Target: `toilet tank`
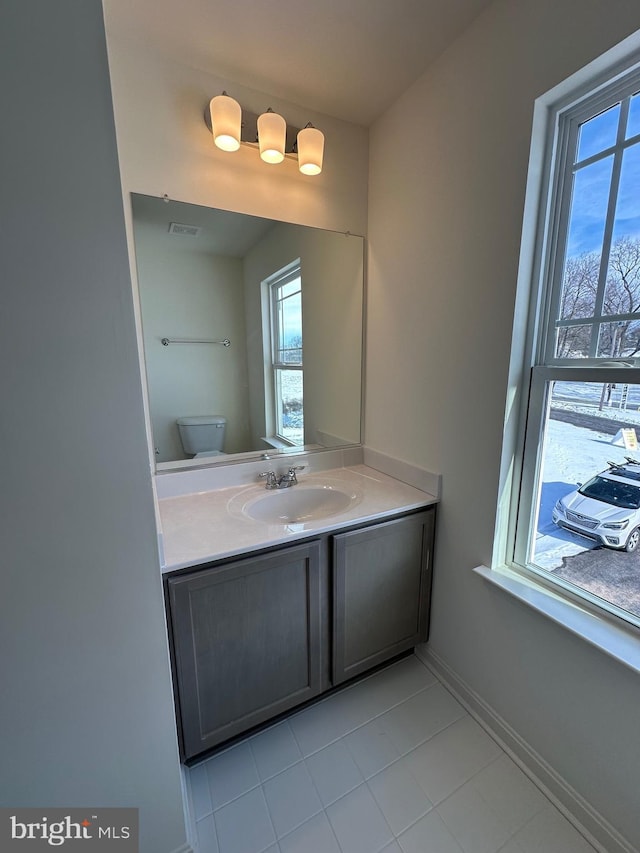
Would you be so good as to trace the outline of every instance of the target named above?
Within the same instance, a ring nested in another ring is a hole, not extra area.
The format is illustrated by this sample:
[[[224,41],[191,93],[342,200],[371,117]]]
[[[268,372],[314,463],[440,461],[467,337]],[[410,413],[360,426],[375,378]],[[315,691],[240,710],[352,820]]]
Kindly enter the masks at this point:
[[[184,452],[192,455],[207,451],[223,451],[226,423],[226,418],[218,415],[203,415],[199,416],[183,417],[176,419]]]

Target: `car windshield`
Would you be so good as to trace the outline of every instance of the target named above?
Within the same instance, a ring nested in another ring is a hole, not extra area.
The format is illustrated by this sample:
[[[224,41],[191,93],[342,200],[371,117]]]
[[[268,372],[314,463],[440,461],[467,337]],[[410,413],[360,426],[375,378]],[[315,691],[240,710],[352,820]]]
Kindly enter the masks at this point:
[[[633,485],[604,478],[600,476],[596,476],[579,489],[580,494],[621,508],[634,509],[640,508],[640,488]]]

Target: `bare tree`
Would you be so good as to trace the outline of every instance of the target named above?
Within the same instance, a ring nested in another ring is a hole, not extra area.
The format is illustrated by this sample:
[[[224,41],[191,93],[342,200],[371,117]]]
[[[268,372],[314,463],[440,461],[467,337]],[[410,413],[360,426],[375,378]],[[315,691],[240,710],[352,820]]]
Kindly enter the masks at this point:
[[[592,252],[568,258],[565,267],[559,317],[565,319],[589,318],[593,316],[597,287],[599,263],[600,258],[599,253]],[[559,358],[584,355],[588,352],[590,333],[589,326],[560,326],[556,351]]]
[[[603,322],[599,330],[598,355],[615,358],[632,357],[640,351],[640,238],[625,236],[611,244],[602,311],[603,316],[638,314],[638,319],[615,320],[609,323]],[[565,269],[559,315],[559,319],[576,319],[585,318],[585,326],[564,326],[559,329],[556,353],[559,358],[588,356],[592,330],[591,320],[595,313],[601,255],[598,251],[567,258]]]
[[[609,261],[603,311],[607,315],[615,315],[634,314],[640,312],[640,239],[626,236],[612,244]],[[640,351],[640,313],[638,320],[627,319],[607,324],[603,328],[602,332],[610,338],[608,342],[602,341],[601,351],[615,357],[632,357]]]

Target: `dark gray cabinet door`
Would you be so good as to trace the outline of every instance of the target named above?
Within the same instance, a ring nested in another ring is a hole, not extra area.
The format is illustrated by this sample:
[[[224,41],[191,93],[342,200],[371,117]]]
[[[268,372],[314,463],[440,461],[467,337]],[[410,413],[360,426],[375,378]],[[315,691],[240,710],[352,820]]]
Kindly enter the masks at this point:
[[[321,690],[320,653],[321,631],[320,543],[313,542],[168,579],[168,585],[183,753],[183,758],[188,759],[316,695]]]
[[[427,639],[431,582],[431,556],[433,539],[434,509],[354,531],[333,535],[333,683],[338,684],[363,672]]]

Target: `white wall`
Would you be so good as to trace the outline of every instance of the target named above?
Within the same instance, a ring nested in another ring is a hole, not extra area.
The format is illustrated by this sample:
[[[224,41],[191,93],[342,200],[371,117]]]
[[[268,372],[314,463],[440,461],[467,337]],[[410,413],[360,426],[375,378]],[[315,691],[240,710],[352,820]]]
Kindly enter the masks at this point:
[[[138,192],[155,196],[166,194],[172,199],[330,229],[364,234],[367,222],[368,135],[364,128],[319,114],[175,62],[117,38],[108,38],[108,45],[120,163],[125,193]],[[324,172],[316,177],[301,176],[294,161],[288,160],[278,166],[270,166],[261,161],[255,150],[243,148],[232,154],[218,151],[204,123],[204,110],[212,97],[226,88],[248,111],[261,112],[269,106],[284,115],[290,125],[302,127],[310,120],[326,134]],[[105,15],[108,24],[110,0],[105,0]]]
[[[640,814],[636,805],[640,779],[640,740],[637,735],[640,682],[638,677],[471,574],[474,565],[491,562],[521,229],[534,99],[640,26],[640,6],[633,0],[497,0],[376,124],[371,135],[367,357],[366,445],[444,475],[437,536],[431,648],[474,690],[513,726],[568,782],[638,848],[640,844]]]
[[[155,461],[162,462],[187,458],[182,448],[175,418],[182,416],[217,414],[227,418],[224,452],[235,453],[250,449],[248,391],[244,314],[244,291],[241,259],[194,250],[189,246],[181,246],[179,241],[190,238],[172,236],[159,227],[137,218],[135,228],[136,254],[150,410],[154,445],[159,451]],[[162,337],[177,338],[229,339],[234,343],[231,347],[162,345]]]
[[[150,476],[148,471],[132,301],[100,0],[34,0],[27,4],[11,0],[2,6],[0,29],[0,76],[11,84],[2,86],[2,222],[0,248],[2,267],[2,423],[2,579],[0,627],[1,738],[0,803],[4,806],[128,806],[140,808],[142,853],[169,853],[184,845],[185,833]]]

